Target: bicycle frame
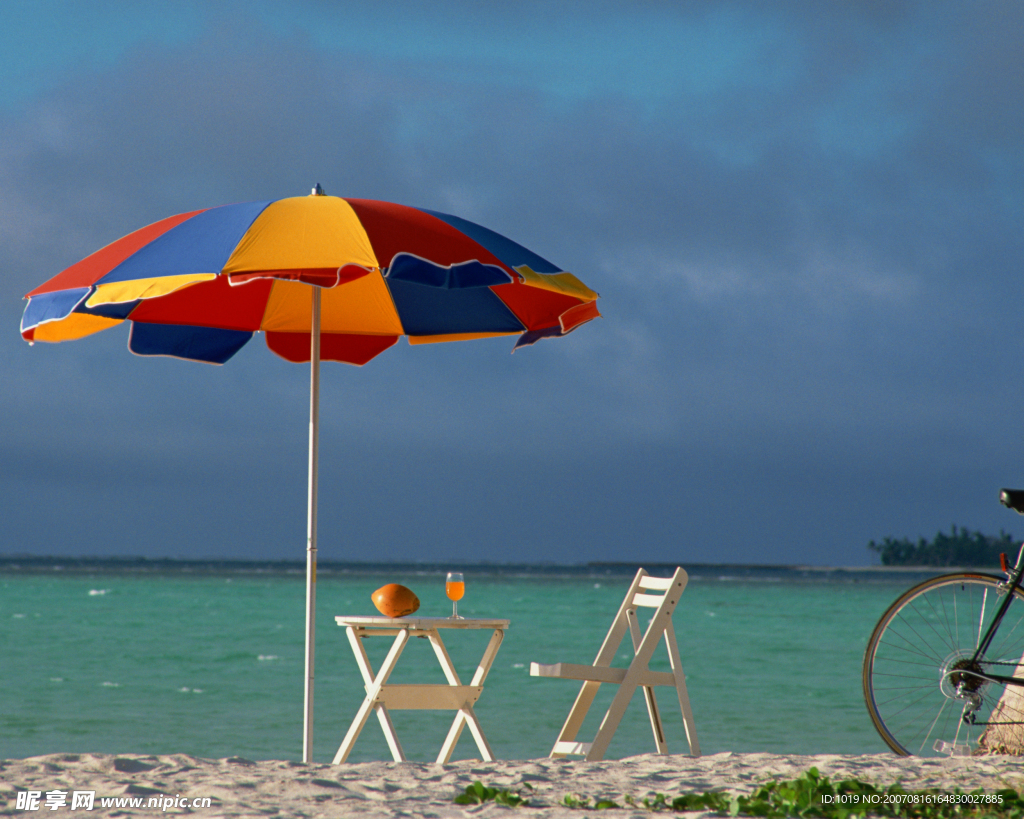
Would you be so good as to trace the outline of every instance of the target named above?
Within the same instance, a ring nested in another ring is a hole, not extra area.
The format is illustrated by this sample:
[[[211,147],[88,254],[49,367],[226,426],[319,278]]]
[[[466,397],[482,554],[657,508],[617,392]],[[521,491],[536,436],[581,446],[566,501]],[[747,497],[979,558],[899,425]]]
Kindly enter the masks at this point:
[[[1024,544],[1022,544],[1013,572],[1007,572],[1007,590],[1005,596],[990,624],[970,660],[970,665],[976,665],[984,655],[992,641],[1013,599],[1013,590],[1021,587],[1021,580],[1024,575]],[[987,681],[1003,683],[1020,687],[1024,687],[1024,678],[984,673],[971,672]]]

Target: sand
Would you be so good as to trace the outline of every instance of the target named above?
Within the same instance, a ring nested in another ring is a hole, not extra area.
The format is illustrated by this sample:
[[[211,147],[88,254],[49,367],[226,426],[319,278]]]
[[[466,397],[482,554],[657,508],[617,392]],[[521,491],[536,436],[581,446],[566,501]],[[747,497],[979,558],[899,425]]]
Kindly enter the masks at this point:
[[[624,793],[641,797],[660,792],[668,795],[717,789],[749,794],[761,782],[795,777],[813,766],[833,779],[856,778],[884,786],[899,781],[907,788],[970,789],[1024,788],[1024,761],[1005,757],[935,759],[901,758],[889,754],[800,756],[759,753],[719,753],[695,759],[680,755],[643,755],[605,763],[546,759],[487,763],[466,761],[449,764],[380,762],[333,765],[233,758],[214,760],[178,755],[55,754],[0,762],[0,814],[21,816],[194,814],[211,817],[514,817],[584,817],[595,814],[558,806],[566,793],[611,798],[622,805]],[[452,799],[474,781],[515,790],[528,783],[534,788],[529,808],[512,809],[491,803],[481,806],[456,806]],[[154,807],[101,808],[100,797],[155,798]],[[17,809],[17,791],[42,791],[38,813]],[[94,811],[71,810],[72,791],[95,790]],[[66,791],[67,804],[52,812],[45,804],[46,791]],[[610,817],[649,817],[653,814],[633,807],[599,814]],[[210,796],[211,807],[182,808],[182,802]],[[689,813],[692,818],[711,814]]]

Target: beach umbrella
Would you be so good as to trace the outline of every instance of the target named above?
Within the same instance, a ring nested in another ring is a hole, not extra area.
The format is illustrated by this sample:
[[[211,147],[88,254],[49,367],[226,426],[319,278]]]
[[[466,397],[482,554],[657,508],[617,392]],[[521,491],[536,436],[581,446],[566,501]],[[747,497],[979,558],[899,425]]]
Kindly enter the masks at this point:
[[[411,345],[507,335],[518,337],[514,348],[565,334],[597,316],[596,294],[571,274],[495,232],[455,216],[384,202],[326,196],[318,184],[311,195],[214,207],[172,216],[137,230],[86,257],[28,293],[20,330],[27,342],[58,342],[86,336],[130,320],[129,350],[140,356],[167,356],[222,365],[260,331],[271,351],[291,362],[311,363],[307,543],[307,583],[303,760],[311,762],[314,663],[320,360],[363,365],[407,335]]]

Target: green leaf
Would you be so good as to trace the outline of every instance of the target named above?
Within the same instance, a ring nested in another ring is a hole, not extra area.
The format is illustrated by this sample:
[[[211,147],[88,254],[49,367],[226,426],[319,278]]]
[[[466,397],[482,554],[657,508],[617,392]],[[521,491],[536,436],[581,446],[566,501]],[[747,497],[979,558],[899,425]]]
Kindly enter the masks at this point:
[[[456,796],[453,801],[457,804],[482,804],[488,801],[494,801],[498,804],[513,807],[528,805],[529,800],[516,793],[511,792],[507,789],[500,789],[484,786],[481,781],[477,781],[466,787],[464,793]],[[533,789],[527,784],[526,788]]]

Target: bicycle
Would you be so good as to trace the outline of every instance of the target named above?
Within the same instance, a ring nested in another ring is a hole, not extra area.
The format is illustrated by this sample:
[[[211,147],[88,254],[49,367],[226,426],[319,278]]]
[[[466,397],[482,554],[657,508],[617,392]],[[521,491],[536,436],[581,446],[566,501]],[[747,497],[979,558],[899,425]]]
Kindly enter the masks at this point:
[[[1024,588],[1020,585],[1024,571],[1024,544],[1013,567],[1009,569],[1005,553],[999,556],[1004,577],[963,571],[930,578],[903,593],[881,617],[868,642],[863,665],[863,688],[869,715],[882,738],[892,750],[901,755],[967,756],[994,753],[1024,754],[1024,604]],[[1024,490],[1001,490],[1002,504],[1024,515]]]

